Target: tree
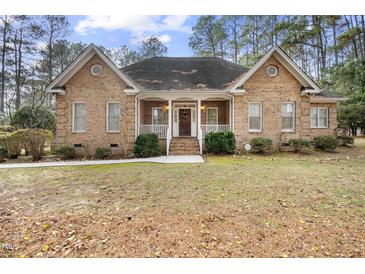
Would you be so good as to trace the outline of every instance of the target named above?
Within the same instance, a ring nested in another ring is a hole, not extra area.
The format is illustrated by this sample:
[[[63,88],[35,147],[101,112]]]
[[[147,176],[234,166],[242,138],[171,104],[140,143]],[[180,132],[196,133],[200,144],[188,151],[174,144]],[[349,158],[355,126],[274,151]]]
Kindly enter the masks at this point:
[[[218,16],[214,16],[208,15],[210,16],[201,16],[198,20],[196,25],[192,29],[192,33],[189,38],[189,45],[193,50],[196,55],[201,56],[211,56],[215,57],[219,55],[219,44],[223,37],[222,32],[224,32],[222,23],[219,21]]]
[[[0,17],[1,26],[0,28],[2,37],[1,56],[1,86],[0,107],[0,113],[4,115],[5,111],[5,91],[6,69],[6,57],[9,50],[10,49],[8,43],[9,43],[11,28],[12,16],[8,16],[6,15]]]
[[[38,105],[36,106],[24,106],[20,108],[20,109],[16,111],[11,119],[11,125],[19,129],[30,128],[37,128],[46,129],[51,131],[55,131],[55,117],[53,113],[50,109],[44,106]]]
[[[37,28],[41,38],[41,41],[45,47],[41,50],[41,54],[43,58],[42,63],[43,63],[42,72],[46,75],[45,79],[48,83],[51,82],[57,71],[55,68],[55,58],[54,47],[57,41],[65,37],[68,33],[69,24],[68,20],[66,16],[50,16],[42,16]],[[51,96],[49,96],[49,105],[51,105]]]
[[[163,56],[167,53],[167,47],[163,45],[163,44],[158,38],[154,36],[151,36],[148,38],[141,42],[143,43],[139,49],[139,55],[140,55],[142,59],[147,59],[147,58]]]
[[[112,50],[112,52],[113,57],[112,60],[115,62],[118,67],[122,67],[133,64],[133,63],[138,62],[141,58],[141,57],[137,52],[130,49],[125,45],[124,45]]]
[[[99,46],[106,55],[120,68],[134,63],[137,62],[142,59],[141,55],[137,52],[128,48],[126,45],[122,45],[122,46],[115,48],[108,49],[102,46]]]
[[[229,45],[231,45],[233,52],[232,54],[233,58],[232,58],[234,63],[239,63],[240,50],[242,46],[241,39],[243,35],[243,33],[244,17],[235,15],[233,16],[223,16],[223,20],[222,22],[225,33],[226,32],[228,40]]]

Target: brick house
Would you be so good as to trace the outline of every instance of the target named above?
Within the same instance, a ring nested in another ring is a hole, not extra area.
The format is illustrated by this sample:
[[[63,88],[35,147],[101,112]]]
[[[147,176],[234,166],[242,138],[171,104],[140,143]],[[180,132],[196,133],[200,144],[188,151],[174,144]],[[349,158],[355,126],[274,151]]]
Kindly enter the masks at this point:
[[[250,69],[217,58],[207,57],[192,57],[186,58],[162,57],[151,58],[120,69],[96,46],[91,44],[59,75],[46,87],[46,92],[56,94],[56,133],[54,142],[56,146],[66,144],[77,147],[79,153],[91,154],[96,147],[110,147],[114,153],[131,153],[136,136],[140,134],[152,132],[157,134],[167,154],[201,154],[205,133],[213,131],[233,131],[237,141],[237,149],[241,150],[253,138],[262,136],[271,138],[276,147],[286,143],[292,138],[303,138],[310,139],[318,135],[335,135],[337,126],[337,103],[342,99],[322,90],[276,45],[270,50]]]

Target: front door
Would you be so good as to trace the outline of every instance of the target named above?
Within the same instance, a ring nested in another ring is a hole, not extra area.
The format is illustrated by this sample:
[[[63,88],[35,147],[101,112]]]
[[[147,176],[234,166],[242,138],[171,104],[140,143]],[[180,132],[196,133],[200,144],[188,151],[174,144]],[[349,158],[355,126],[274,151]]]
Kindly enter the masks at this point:
[[[179,109],[179,136],[191,136],[191,109]]]

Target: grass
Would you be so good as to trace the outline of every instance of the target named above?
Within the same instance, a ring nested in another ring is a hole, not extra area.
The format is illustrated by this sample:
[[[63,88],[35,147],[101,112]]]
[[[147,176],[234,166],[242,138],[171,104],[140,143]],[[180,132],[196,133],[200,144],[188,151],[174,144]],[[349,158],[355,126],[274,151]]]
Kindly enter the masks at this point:
[[[207,164],[182,164],[170,165],[133,163],[129,164],[4,170],[0,170],[0,216],[4,216],[0,229],[0,242],[15,244],[15,250],[0,253],[3,257],[11,256],[60,257],[74,256],[79,257],[103,256],[110,257],[281,257],[361,257],[365,255],[365,231],[364,227],[365,211],[365,144],[359,143],[357,148],[344,148],[337,154],[318,153],[302,156],[286,153],[269,156],[234,157],[230,156],[219,157],[215,156],[207,157]],[[44,230],[40,227],[46,223],[51,229]]]

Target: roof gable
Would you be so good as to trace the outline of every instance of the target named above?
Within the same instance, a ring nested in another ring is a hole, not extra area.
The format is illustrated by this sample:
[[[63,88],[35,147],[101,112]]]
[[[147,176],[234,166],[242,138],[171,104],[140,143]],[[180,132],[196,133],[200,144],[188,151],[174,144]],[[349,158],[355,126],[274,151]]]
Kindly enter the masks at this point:
[[[227,88],[227,91],[234,93],[238,88],[244,85],[244,83],[254,75],[256,71],[267,62],[272,55],[304,86],[302,87],[306,88],[313,89],[313,93],[319,93],[320,89],[300,68],[291,60],[289,56],[285,54],[283,50],[279,46],[275,46],[269,50],[248,72],[241,75],[231,86]]]
[[[133,80],[124,73],[95,45],[92,43],[69,65],[53,80],[47,85],[45,89],[47,93],[59,93],[61,94],[65,92],[58,87],[62,87],[95,55],[99,56],[104,63],[114,72],[126,83],[131,87],[134,92],[139,92],[140,89],[138,85],[133,82]]]

